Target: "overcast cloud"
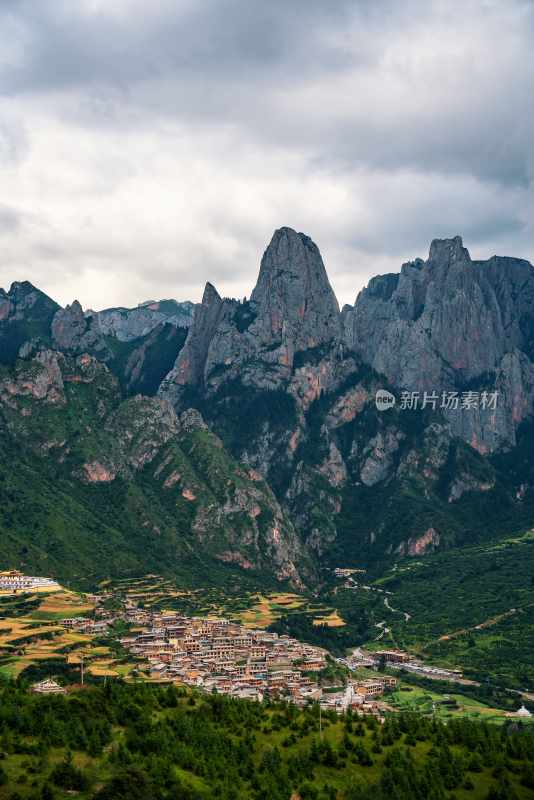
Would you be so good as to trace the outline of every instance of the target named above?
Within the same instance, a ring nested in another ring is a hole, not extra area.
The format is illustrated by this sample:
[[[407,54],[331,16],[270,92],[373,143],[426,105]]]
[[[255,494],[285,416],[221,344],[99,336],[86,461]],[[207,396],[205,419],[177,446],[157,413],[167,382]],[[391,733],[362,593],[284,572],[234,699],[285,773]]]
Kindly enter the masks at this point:
[[[85,307],[99,308],[166,297],[198,300],[208,279],[226,296],[249,296],[256,279],[261,255],[274,229],[287,224],[310,235],[320,248],[340,303],[349,302],[373,274],[398,270],[402,262],[427,253],[431,238],[461,234],[474,257],[504,254],[534,259],[534,47],[534,2],[526,0],[150,0],[0,0],[0,287],[27,278],[63,304],[78,298]]]

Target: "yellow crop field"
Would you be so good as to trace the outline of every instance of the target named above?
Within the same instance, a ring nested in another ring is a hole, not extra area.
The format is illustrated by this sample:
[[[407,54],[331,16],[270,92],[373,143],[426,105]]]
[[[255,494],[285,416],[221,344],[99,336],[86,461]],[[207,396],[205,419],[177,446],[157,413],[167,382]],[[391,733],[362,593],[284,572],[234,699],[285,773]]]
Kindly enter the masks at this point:
[[[38,636],[44,633],[57,632],[63,630],[55,625],[44,625],[36,627],[32,627],[28,620],[19,619],[7,619],[2,621],[0,631],[0,646],[8,645],[21,638],[33,636]]]
[[[282,606],[288,609],[294,609],[302,607],[304,603],[304,599],[299,595],[291,593],[275,593],[268,596],[268,599],[274,604]]]
[[[338,614],[337,610],[333,610],[329,615],[321,617],[314,618],[313,623],[315,626],[321,625],[325,625],[328,627],[340,627],[345,626],[345,622]]]
[[[89,613],[93,610],[94,605],[85,601],[77,594],[72,592],[62,591],[62,592],[48,595],[44,600],[39,607],[39,614],[62,615],[66,617],[70,617]]]
[[[254,595],[251,599],[254,603],[249,609],[232,614],[235,618],[239,619],[244,626],[252,628],[257,627],[267,627],[280,617],[284,612],[299,609],[305,605],[305,599],[296,594],[279,592],[265,596],[260,594]]]
[[[116,677],[118,674],[113,667],[114,663],[115,663],[113,659],[99,659],[91,662],[88,666],[88,672],[95,676],[108,677]]]

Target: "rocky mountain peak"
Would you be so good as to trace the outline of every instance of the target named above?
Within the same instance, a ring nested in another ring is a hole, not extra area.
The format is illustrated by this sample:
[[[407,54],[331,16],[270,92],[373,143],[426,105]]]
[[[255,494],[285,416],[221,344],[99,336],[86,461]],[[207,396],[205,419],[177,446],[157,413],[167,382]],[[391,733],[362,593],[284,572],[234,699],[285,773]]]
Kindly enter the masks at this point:
[[[70,305],[65,306],[65,311],[69,311],[72,316],[79,320],[83,319],[84,315],[83,308],[80,302],[76,299]]]
[[[461,236],[457,235],[452,238],[440,239],[435,239],[431,242],[429,254],[429,258],[427,264],[430,266],[449,266],[455,263],[464,262],[470,263],[471,259],[468,250],[464,248]]]
[[[487,261],[472,261],[460,237],[432,241],[428,260],[422,264],[418,261],[405,264],[398,278],[391,275],[373,279],[367,288],[361,292],[352,311],[344,311],[345,335],[347,344],[358,352],[364,361],[386,376],[391,384],[412,391],[463,391],[468,384],[470,389],[498,391],[501,405],[498,409],[467,409],[459,407],[446,412],[451,430],[482,453],[515,445],[516,428],[534,409],[534,365],[531,360],[534,319],[534,271],[528,263],[517,259],[492,258]]]
[[[201,304],[196,307],[192,323],[184,346],[177,359],[173,368],[160,387],[160,394],[170,399],[176,399],[177,388],[189,385],[199,385],[203,384],[205,366],[210,346],[221,319],[226,301],[222,299],[213,285],[208,282],[205,287]]]
[[[88,326],[84,316],[82,307],[78,300],[74,300],[72,304],[69,304],[63,309],[58,310],[52,322],[52,335],[55,342],[60,348],[69,350],[73,349],[75,342],[84,335]]]
[[[161,386],[160,393],[180,406],[181,387],[192,385],[209,393],[217,391],[225,381],[237,379],[253,387],[272,389],[285,383],[291,378],[296,354],[328,345],[341,339],[341,315],[318,248],[309,237],[284,226],[275,232],[262,258],[258,280],[249,301],[222,299],[211,283],[206,285],[201,305],[197,309],[186,343],[173,369]]]
[[[11,284],[8,294],[14,299],[23,297],[35,291],[39,291],[31,282],[27,281],[16,281]]]
[[[80,353],[87,352],[97,355],[100,359],[106,361],[111,357],[98,325],[98,321],[91,317],[86,317],[79,301],[74,299],[73,303],[57,311],[53,318],[51,326],[52,339],[57,348],[68,353]]]
[[[318,261],[322,267],[323,277],[327,281],[326,273],[318,248],[310,237],[302,233],[297,233],[294,229],[284,226],[274,231],[270,242],[263,255],[257,289],[261,286],[263,280],[270,274],[276,277],[280,277],[280,273],[288,273],[299,277],[307,268],[308,258]]]
[[[282,227],[275,232],[262,258],[258,280],[250,300],[256,306],[258,318],[263,329],[262,334],[274,341],[292,328],[294,351],[309,349],[339,336],[339,306],[329,281],[319,249],[309,237],[288,227]]]
[[[54,301],[28,281],[13,282],[8,293],[0,289],[0,350],[1,360],[5,363],[11,363],[17,356],[21,348],[31,340],[38,340],[45,341],[49,333],[51,320],[60,306]]]
[[[209,306],[221,300],[221,298],[215,287],[209,282],[207,282],[204,290],[201,302],[203,306]]]
[[[29,281],[14,281],[11,285],[8,293],[0,289],[0,297],[10,300],[13,306],[22,309],[30,309],[40,301],[42,307],[46,307],[48,310],[61,308],[58,304],[37,288]]]

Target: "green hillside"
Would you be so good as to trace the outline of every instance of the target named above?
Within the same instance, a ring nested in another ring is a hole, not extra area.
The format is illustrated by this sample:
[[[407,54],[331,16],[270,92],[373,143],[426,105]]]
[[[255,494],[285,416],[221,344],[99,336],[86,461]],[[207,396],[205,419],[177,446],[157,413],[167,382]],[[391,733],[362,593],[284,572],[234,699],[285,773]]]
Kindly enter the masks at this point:
[[[408,713],[387,717],[383,726],[371,715],[362,722],[350,715],[340,719],[334,712],[324,712],[320,723],[316,705],[302,710],[283,704],[260,704],[214,696],[198,696],[172,686],[162,688],[108,682],[106,686],[62,696],[36,697],[15,686],[5,686],[0,695],[0,738],[3,754],[0,766],[0,798],[21,800],[76,797],[88,800],[287,800],[291,797],[303,800],[447,800],[451,798],[479,800],[520,800],[534,796],[534,733],[531,726],[497,726],[451,719],[446,725],[429,716]]]
[[[402,647],[414,647],[427,657],[442,663],[463,666],[467,676],[484,681],[489,677],[493,682],[504,686],[534,690],[534,534],[530,531],[522,535],[509,537],[481,545],[462,548],[432,555],[414,562],[403,562],[375,584],[391,592],[390,605],[411,616],[407,622],[401,613],[388,616],[395,642]]]
[[[187,584],[223,581],[230,570],[234,571],[235,551],[261,585],[275,581],[275,572],[299,554],[299,542],[268,486],[256,476],[251,477],[223,448],[220,441],[194,413],[178,418],[163,400],[139,396],[124,401],[117,380],[106,367],[88,356],[76,359],[47,354],[41,361],[18,362],[14,368],[3,367],[0,373],[0,391],[8,401],[0,405],[0,483],[3,501],[0,505],[1,568],[16,567],[89,586],[102,577],[165,571]],[[304,556],[301,567],[305,570],[308,562]]]

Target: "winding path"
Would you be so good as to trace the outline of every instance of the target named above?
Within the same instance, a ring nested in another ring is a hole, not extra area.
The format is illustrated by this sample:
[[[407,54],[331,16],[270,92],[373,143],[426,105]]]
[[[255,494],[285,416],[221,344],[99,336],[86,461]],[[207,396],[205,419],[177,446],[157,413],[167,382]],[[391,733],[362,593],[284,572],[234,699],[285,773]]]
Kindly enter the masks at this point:
[[[380,633],[379,634],[375,639],[375,641],[382,639],[384,635],[390,632],[390,630],[386,625],[386,620],[384,620],[380,622],[375,624],[375,627],[380,629]]]
[[[408,613],[392,607],[389,603],[389,601],[388,597],[384,597],[384,604],[387,609],[391,612],[395,613],[399,613],[403,615],[406,622],[407,622],[411,619],[411,615]]]

